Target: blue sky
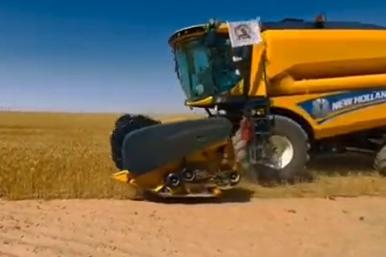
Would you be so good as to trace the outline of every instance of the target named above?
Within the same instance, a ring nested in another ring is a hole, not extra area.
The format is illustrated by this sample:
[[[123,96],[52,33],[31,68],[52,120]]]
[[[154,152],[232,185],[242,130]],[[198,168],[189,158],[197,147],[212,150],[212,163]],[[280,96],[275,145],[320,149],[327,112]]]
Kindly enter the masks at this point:
[[[386,25],[386,3],[382,1],[363,1],[351,0],[327,1],[323,0],[263,1],[256,0],[220,1],[167,1],[69,0],[1,0],[0,5],[0,107],[33,110],[98,112],[179,112],[187,110],[183,105],[184,98],[175,75],[172,56],[167,41],[170,34],[181,27],[204,22],[213,17],[225,20],[238,20],[259,17],[263,20],[274,20],[290,17],[311,19],[320,12],[324,12],[330,20],[354,20]]]

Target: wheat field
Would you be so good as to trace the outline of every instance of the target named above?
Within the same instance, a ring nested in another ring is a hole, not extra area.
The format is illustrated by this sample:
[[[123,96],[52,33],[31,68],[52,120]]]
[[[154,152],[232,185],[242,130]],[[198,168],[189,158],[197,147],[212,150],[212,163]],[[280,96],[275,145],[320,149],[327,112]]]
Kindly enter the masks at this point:
[[[133,192],[129,187],[116,182],[111,179],[111,174],[117,171],[110,157],[109,135],[118,114],[86,114],[2,112],[0,116],[0,198],[11,199],[30,199],[39,198],[44,199],[63,198],[130,198]],[[331,195],[386,195],[386,179],[369,169],[372,163],[370,159],[348,156],[318,161],[311,163],[311,168],[317,175],[315,182],[284,186],[267,187],[245,184],[243,185],[253,190],[256,197],[303,197],[314,196],[323,197]],[[189,116],[163,116],[158,118],[164,121],[170,121],[187,118]]]

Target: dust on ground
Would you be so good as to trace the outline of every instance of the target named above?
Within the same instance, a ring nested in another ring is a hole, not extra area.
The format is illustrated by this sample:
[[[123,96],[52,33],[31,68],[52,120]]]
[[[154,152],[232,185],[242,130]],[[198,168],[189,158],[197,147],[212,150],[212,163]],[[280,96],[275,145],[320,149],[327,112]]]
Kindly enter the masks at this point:
[[[333,256],[386,257],[386,198],[368,197],[355,198],[305,199],[253,199],[247,202],[205,203],[188,204],[184,203],[139,202],[124,200],[102,200],[0,201],[0,256],[19,257],[37,256],[42,257],[70,257],[149,256],[182,256],[186,257],[211,256],[250,257],[262,256],[266,257],[285,256],[329,257]]]

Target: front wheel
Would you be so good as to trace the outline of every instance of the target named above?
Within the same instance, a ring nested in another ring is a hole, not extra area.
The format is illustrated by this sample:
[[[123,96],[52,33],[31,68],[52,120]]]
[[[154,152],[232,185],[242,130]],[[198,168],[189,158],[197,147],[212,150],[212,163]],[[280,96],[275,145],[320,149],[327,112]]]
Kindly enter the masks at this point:
[[[306,165],[309,159],[309,149],[310,147],[308,135],[298,123],[287,117],[279,115],[274,115],[274,124],[272,128],[271,135],[268,141],[268,151],[270,155],[269,162],[265,165],[268,170],[262,172],[264,177],[272,178],[276,178],[282,181],[293,181],[297,179],[302,179],[309,175],[306,168]]]
[[[306,169],[306,165],[309,159],[309,153],[310,147],[308,135],[298,123],[287,117],[279,115],[274,115],[274,123],[271,129],[270,134],[271,134],[266,143],[260,141],[256,142],[257,145],[249,145],[243,140],[241,135],[243,128],[239,129],[233,138],[233,142],[236,154],[236,158],[245,172],[246,177],[253,182],[270,182],[274,181],[287,182],[292,182],[296,180],[312,179],[310,172]],[[252,159],[254,148],[262,149],[263,147],[264,157],[254,161],[258,163],[252,165]]]

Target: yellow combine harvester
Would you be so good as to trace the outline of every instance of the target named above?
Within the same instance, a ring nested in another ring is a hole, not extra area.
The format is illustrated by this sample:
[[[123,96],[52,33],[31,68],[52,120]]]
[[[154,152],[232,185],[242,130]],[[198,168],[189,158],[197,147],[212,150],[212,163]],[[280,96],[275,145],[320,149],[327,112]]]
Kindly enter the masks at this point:
[[[327,151],[338,152],[349,150],[360,150],[374,155],[374,167],[382,173],[386,174],[386,28],[378,26],[352,22],[330,22],[320,19],[310,22],[294,19],[287,19],[277,22],[221,22],[211,21],[207,24],[182,29],[173,34],[169,41],[174,53],[178,78],[186,95],[186,106],[206,109],[209,118],[164,124],[141,115],[124,115],[117,122],[111,137],[112,157],[120,172],[113,175],[115,179],[132,184],[141,190],[150,191],[162,196],[217,196],[225,189],[237,186],[244,171],[252,171],[258,178],[262,175],[282,181],[290,181],[307,175],[307,163],[311,155]]]

